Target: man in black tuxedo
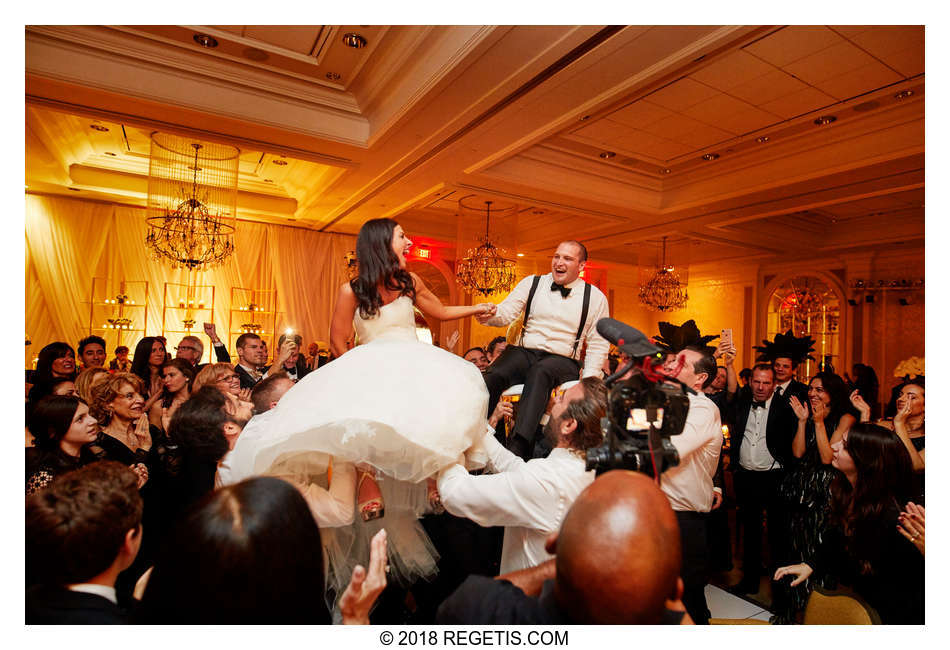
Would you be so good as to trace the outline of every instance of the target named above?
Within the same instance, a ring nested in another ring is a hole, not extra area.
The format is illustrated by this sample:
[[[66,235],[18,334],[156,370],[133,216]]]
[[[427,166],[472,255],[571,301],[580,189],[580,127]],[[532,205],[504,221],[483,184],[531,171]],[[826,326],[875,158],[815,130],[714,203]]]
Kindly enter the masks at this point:
[[[240,388],[245,389],[253,388],[261,380],[262,375],[257,369],[266,362],[266,352],[262,340],[259,335],[251,333],[244,333],[239,336],[236,342],[236,348],[238,356],[238,362],[235,366],[235,372],[240,380]]]
[[[26,543],[28,584],[36,583],[26,591],[25,623],[30,624],[124,624],[130,621],[117,604],[115,582],[119,573],[130,566],[138,553],[142,538],[141,522],[143,503],[137,488],[138,477],[129,467],[114,461],[100,461],[57,477],[50,485],[28,497],[26,507]]]
[[[762,514],[766,513],[771,565],[780,566],[785,557],[783,539],[785,535],[784,512],[779,494],[779,487],[784,476],[784,469],[792,458],[791,444],[795,434],[797,421],[788,403],[788,397],[779,395],[774,389],[775,374],[770,364],[758,364],[753,368],[750,382],[751,392],[739,394],[731,411],[732,444],[730,449],[739,519],[743,530],[743,578],[736,586],[741,592],[758,594],[762,569],[761,562]]]

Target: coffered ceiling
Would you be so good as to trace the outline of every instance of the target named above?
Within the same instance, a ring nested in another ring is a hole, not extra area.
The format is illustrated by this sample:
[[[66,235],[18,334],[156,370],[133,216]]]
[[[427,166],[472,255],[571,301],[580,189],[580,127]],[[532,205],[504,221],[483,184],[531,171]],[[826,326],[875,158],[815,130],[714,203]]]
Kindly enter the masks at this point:
[[[518,205],[518,252],[543,257],[564,237],[585,240],[594,259],[626,265],[653,251],[662,236],[693,242],[694,261],[825,255],[895,243],[921,244],[924,234],[924,28],[920,26],[352,26],[27,26],[26,31],[26,181],[29,191],[144,205],[150,133],[167,131],[234,144],[241,148],[238,217],[354,234],[367,218],[393,215],[408,230],[454,252],[461,198],[502,201]]]

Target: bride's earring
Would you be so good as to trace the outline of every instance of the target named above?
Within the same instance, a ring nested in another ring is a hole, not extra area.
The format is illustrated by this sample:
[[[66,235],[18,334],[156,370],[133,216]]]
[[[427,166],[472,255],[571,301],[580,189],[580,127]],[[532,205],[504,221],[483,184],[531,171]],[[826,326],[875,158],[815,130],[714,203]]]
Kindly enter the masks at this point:
[[[385,513],[384,502],[378,484],[372,471],[360,469],[357,487],[357,498],[360,515],[363,521],[369,521],[383,517]]]

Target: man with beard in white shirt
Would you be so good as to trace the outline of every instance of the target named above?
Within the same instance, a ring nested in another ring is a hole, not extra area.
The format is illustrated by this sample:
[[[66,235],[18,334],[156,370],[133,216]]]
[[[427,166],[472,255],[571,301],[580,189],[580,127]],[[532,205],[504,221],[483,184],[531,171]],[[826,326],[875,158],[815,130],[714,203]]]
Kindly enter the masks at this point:
[[[482,325],[505,327],[524,313],[523,331],[517,345],[508,345],[498,358],[492,362],[483,375],[490,394],[487,414],[493,411],[503,391],[513,385],[523,383],[524,387],[519,403],[517,419],[507,441],[507,448],[525,460],[532,457],[539,422],[547,406],[551,391],[564,382],[582,377],[599,377],[610,345],[596,330],[597,320],[609,316],[608,300],[599,289],[579,278],[587,262],[587,249],[578,241],[566,241],[559,244],[552,258],[551,273],[523,278],[508,297],[498,305],[496,315],[475,317]],[[586,344],[583,372],[578,361]]]
[[[488,469],[492,474],[472,475],[459,463],[440,472],[438,488],[442,504],[449,513],[469,519],[482,526],[505,526],[500,572],[505,573],[534,566],[552,557],[544,548],[547,534],[558,530],[563,517],[581,491],[594,481],[594,471],[587,471],[584,451],[603,442],[600,421],[606,410],[606,389],[601,379],[589,376],[570,388],[556,399],[544,431],[554,448],[547,457],[525,461],[502,446],[491,433],[485,435],[484,443],[489,457]]]

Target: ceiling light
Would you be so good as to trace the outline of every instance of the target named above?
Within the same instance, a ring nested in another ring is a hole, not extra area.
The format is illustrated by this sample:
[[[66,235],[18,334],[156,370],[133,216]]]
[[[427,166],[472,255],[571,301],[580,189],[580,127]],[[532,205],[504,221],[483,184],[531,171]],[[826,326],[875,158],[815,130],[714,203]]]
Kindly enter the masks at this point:
[[[71,187],[66,188],[71,191],[78,192],[81,190],[79,188]]]
[[[587,114],[589,115],[584,115],[579,118],[581,122],[582,121],[585,121],[590,119],[591,117],[591,115]]]
[[[836,121],[836,117],[832,115],[826,115],[818,118],[814,120],[814,124],[821,126],[830,124]]]
[[[716,153],[707,153],[702,156],[703,159],[707,161],[712,161],[717,159],[721,156],[720,155]]]
[[[276,165],[281,166],[285,166],[288,164],[286,160],[280,159],[275,159],[271,162]]]
[[[113,152],[105,152],[105,155],[113,157],[115,157],[118,155]]]
[[[91,128],[96,131],[101,132],[108,132],[109,128],[101,125],[95,124],[90,124],[90,128]]]
[[[612,158],[616,156],[616,153],[611,151],[607,151],[600,153],[599,156],[604,159],[608,159]]]
[[[894,95],[895,99],[900,100],[907,98],[913,95],[915,91],[907,89],[909,90],[904,90]]]
[[[668,174],[672,173],[672,170],[669,168],[665,168],[660,170],[660,173],[664,174]]]
[[[214,48],[218,46],[218,41],[209,35],[205,34],[195,34],[193,38],[195,42],[203,47],[210,48]]]
[[[756,142],[762,144],[769,142],[770,140],[769,136],[761,136],[757,138],[756,137]]]
[[[516,253],[517,257],[523,257],[526,255],[523,253]]]
[[[356,49],[361,49],[367,45],[367,40],[362,35],[355,33],[347,33],[342,37],[342,42],[347,46]]]

